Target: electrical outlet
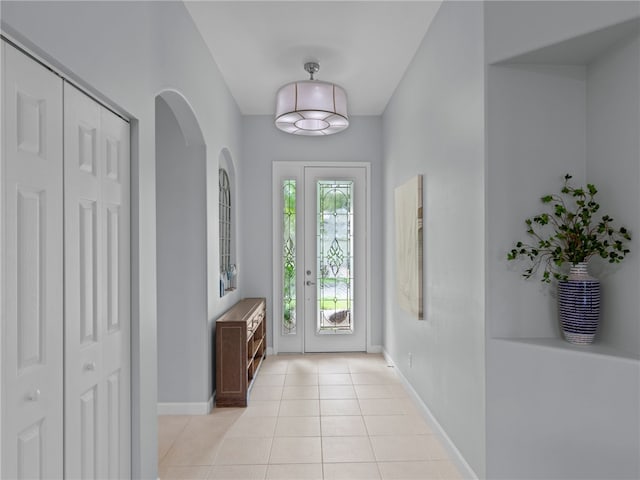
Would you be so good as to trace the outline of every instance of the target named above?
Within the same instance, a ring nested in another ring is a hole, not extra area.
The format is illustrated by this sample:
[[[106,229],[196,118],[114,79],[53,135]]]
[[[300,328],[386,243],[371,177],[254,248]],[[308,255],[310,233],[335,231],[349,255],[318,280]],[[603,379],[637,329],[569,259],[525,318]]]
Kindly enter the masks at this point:
[[[408,365],[411,369],[412,365],[412,354],[410,351],[408,354]]]

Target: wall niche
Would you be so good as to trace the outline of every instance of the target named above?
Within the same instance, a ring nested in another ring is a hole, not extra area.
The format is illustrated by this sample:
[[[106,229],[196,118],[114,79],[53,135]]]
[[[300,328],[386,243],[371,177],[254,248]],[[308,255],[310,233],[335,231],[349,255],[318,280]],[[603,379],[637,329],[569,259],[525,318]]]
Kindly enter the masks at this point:
[[[598,197],[604,213],[610,214],[634,234],[630,255],[622,264],[613,266],[596,258],[590,264],[590,271],[602,281],[603,305],[600,328],[595,344],[580,351],[631,358],[640,358],[640,325],[637,319],[640,303],[637,286],[640,282],[640,213],[640,144],[638,140],[640,127],[640,21],[634,19],[492,63],[487,68],[487,208],[488,301],[489,337],[570,349],[576,348],[561,340],[553,289],[535,280],[520,279],[521,265],[505,260],[513,241],[525,237],[524,219],[541,211],[540,195],[559,191],[564,174],[572,173],[576,184],[594,183],[599,189]]]

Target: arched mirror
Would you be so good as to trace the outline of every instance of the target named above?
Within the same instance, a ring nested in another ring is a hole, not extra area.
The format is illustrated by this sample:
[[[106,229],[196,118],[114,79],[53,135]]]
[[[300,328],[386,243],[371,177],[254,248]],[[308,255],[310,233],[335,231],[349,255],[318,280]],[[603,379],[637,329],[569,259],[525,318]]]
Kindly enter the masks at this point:
[[[224,149],[220,154],[218,175],[219,197],[219,254],[220,276],[220,296],[222,297],[237,288],[237,267],[235,261],[235,231],[234,178],[233,165],[228,150]]]

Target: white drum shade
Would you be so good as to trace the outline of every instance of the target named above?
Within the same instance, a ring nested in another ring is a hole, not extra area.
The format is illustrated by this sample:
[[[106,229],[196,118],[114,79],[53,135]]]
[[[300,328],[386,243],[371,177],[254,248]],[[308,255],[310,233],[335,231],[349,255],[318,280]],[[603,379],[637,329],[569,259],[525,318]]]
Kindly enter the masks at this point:
[[[307,80],[287,84],[278,91],[276,102],[276,114],[275,121],[277,128],[285,132],[298,135],[308,135],[312,136],[327,135],[339,132],[347,128],[349,124],[347,110],[347,97],[343,88],[330,83],[313,80]]]

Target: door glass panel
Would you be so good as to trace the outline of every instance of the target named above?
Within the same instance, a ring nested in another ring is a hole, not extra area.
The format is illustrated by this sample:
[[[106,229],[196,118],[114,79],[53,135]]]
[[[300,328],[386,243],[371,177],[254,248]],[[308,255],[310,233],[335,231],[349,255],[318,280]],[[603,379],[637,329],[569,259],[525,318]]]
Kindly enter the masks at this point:
[[[283,282],[282,331],[283,335],[291,335],[296,334],[296,209],[296,180],[285,180],[282,187],[283,201],[283,247],[282,254]]]
[[[317,180],[317,269],[317,334],[353,334],[353,200],[353,180]]]

